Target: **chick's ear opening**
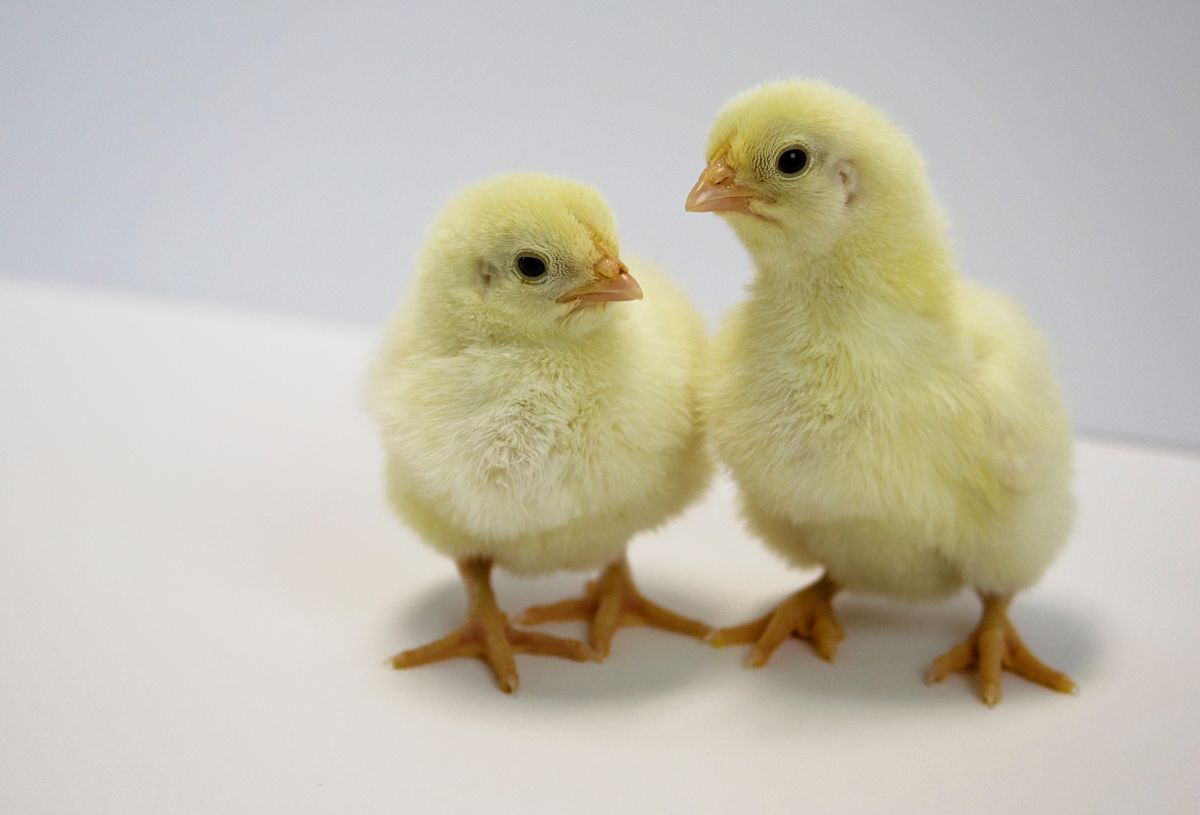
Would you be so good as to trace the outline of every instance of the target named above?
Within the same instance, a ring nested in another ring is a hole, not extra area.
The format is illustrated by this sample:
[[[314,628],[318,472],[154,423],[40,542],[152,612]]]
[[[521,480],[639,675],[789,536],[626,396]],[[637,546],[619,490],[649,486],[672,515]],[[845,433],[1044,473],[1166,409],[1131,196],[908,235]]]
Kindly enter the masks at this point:
[[[480,261],[477,266],[477,279],[480,285],[484,287],[490,286],[495,278],[497,273],[495,267],[485,261]]]
[[[853,163],[848,160],[839,160],[834,167],[835,171],[842,188],[845,206],[851,204],[857,196],[858,188],[858,173]]]

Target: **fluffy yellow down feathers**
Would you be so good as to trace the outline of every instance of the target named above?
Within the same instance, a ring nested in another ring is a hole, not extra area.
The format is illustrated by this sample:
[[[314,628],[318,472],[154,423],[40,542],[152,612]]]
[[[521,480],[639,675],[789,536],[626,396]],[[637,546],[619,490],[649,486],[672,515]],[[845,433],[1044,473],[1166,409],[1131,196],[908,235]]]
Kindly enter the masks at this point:
[[[371,380],[370,405],[382,428],[389,500],[396,511],[430,545],[458,561],[470,593],[484,590],[491,563],[521,574],[606,567],[605,592],[532,613],[543,620],[602,615],[591,632],[592,656],[603,656],[621,615],[668,613],[635,594],[623,556],[630,537],[679,513],[707,485],[712,468],[698,423],[695,382],[706,344],[702,322],[680,291],[651,266],[634,263],[631,270],[619,258],[614,221],[598,192],[584,185],[544,174],[502,176],[470,187],[449,201],[431,228],[418,262],[413,289],[388,332]],[[480,615],[473,609],[464,634],[467,650],[444,649],[433,657],[484,655],[506,691],[516,686],[510,656],[472,651],[482,637]],[[699,636],[708,628],[687,620],[671,629]],[[396,667],[406,667],[431,654],[397,655]],[[503,629],[508,623],[494,608],[482,616]],[[520,650],[528,649],[512,631],[503,635]]]
[[[915,148],[883,115],[848,93],[814,81],[795,80],[761,86],[732,99],[716,118],[707,147],[708,165],[688,199],[688,209],[717,212],[731,224],[757,266],[747,299],[730,311],[715,337],[701,401],[718,453],[737,481],[747,522],[764,541],[793,564],[825,568],[818,591],[784,602],[770,625],[729,629],[714,640],[755,642],[750,664],[763,664],[788,630],[811,639],[828,659],[841,633],[826,602],[837,589],[852,589],[911,599],[937,598],[969,585],[980,593],[1011,653],[1019,642],[1002,612],[1012,594],[1035,583],[1068,537],[1073,511],[1069,427],[1040,338],[1018,308],[1005,297],[973,286],[957,275],[942,218]],[[998,700],[998,671],[1007,654],[997,647],[984,653],[973,639],[957,652],[952,669],[979,666],[985,702]],[[1043,683],[1065,690],[1070,680]]]
[[[724,644],[751,643],[748,664],[760,667],[791,634],[807,640],[830,661],[843,634],[831,602],[844,589],[921,601],[972,587],[984,602],[981,623],[967,638],[933,662],[931,682],[959,670],[977,670],[984,702],[998,701],[1002,667],[1060,692],[1074,689],[1070,679],[1036,660],[1006,616],[1012,596],[1036,583],[1068,537],[1072,520],[1070,429],[1039,335],[1011,300],[968,283],[957,274],[943,218],[915,147],[883,114],[844,91],[807,79],[752,88],[724,106],[710,132],[704,169],[687,199],[687,210],[718,213],[733,228],[755,262],[747,299],[730,310],[708,349],[701,322],[680,291],[650,267],[621,261],[613,218],[595,189],[539,173],[504,176],[474,185],[451,200],[428,232],[409,296],[391,326],[372,377],[371,405],[382,429],[390,503],[426,542],[457,561],[469,598],[467,622],[445,638],[392,658],[398,669],[459,656],[483,657],[505,691],[517,687],[513,652],[602,659],[617,627],[638,622]],[[624,554],[629,538],[676,515],[703,490],[711,473],[701,426],[737,484],[749,528],[794,566],[821,566],[824,575],[755,621],[717,631],[661,608],[636,592]],[[525,611],[526,624],[577,618],[590,621],[589,646],[514,628],[491,594],[492,564],[520,573],[603,569],[581,597]]]
[[[745,186],[768,191],[774,202],[753,205],[762,218],[734,212],[725,216],[753,254],[757,269],[748,300],[732,309],[716,334],[703,405],[721,456],[741,486],[748,519],[772,546],[800,565],[825,565],[844,587],[915,599],[937,597],[968,585],[986,592],[1015,592],[1035,583],[1066,538],[1071,520],[1069,429],[1039,336],[1010,300],[970,284],[956,274],[942,218],[924,177],[919,156],[906,137],[869,107],[841,91],[807,81],[769,85],[736,98],[717,117],[708,156],[725,147],[730,166],[751,168]],[[776,151],[803,144],[811,164],[795,179],[772,172]],[[846,205],[839,171],[855,175],[853,197]]]
[[[598,193],[584,185],[548,176],[516,174],[478,184],[448,202],[421,254],[411,298],[389,331],[374,372],[370,402],[383,430],[389,496],[398,513],[430,544],[450,557],[486,556],[510,571],[528,574],[601,567],[621,555],[631,535],[656,526],[683,509],[707,483],[711,471],[697,422],[694,381],[705,343],[703,323],[679,290],[653,267],[634,263],[630,271],[645,293],[643,301],[611,303],[564,317],[571,308],[554,300],[591,271],[602,244],[616,254],[615,225]],[[530,250],[545,254],[553,267],[544,283],[530,284],[512,269],[515,257]],[[479,258],[491,267],[481,272]]]

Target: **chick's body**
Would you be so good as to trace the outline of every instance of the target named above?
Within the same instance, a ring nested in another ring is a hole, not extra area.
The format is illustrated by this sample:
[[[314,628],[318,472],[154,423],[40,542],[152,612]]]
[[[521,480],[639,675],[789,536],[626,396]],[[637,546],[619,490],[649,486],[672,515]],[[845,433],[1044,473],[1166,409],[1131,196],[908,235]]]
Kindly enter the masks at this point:
[[[957,275],[942,218],[914,146],[881,114],[847,93],[814,81],[796,80],[762,86],[736,98],[721,112],[710,136],[709,164],[689,199],[689,209],[722,213],[754,257],[757,272],[747,299],[730,311],[716,335],[702,397],[705,417],[721,457],[737,480],[746,520],[765,542],[795,565],[824,567],[820,590],[780,606],[828,658],[841,634],[827,602],[837,589],[854,589],[908,599],[935,599],[971,585],[1001,614],[1011,595],[1036,583],[1069,535],[1073,509],[1069,427],[1039,335],[1011,300],[968,283]],[[787,631],[778,620],[767,637],[768,625],[730,629],[732,641],[758,641],[750,662],[762,665]],[[985,661],[984,699],[998,699],[999,651],[981,655],[973,644],[955,667]]]
[[[797,298],[785,309],[777,297],[753,298],[731,313],[717,334],[704,405],[719,452],[740,485],[745,516],[771,547],[799,566],[821,565],[844,587],[910,599],[928,599],[955,592],[967,584],[989,593],[1011,593],[1031,586],[1049,564],[1069,533],[1072,502],[1069,490],[1070,452],[1067,424],[1036,333],[1015,307],[999,296],[960,283],[951,294],[952,324],[929,323],[883,304],[865,306],[854,316],[827,314],[828,306]]]
[[[646,295],[635,307],[605,306],[615,313],[578,343],[573,337],[546,337],[531,341],[496,337],[468,345],[422,330],[442,315],[419,310],[396,324],[385,346],[376,379],[375,409],[384,427],[388,490],[394,509],[432,546],[450,557],[486,557],[510,571],[526,574],[597,568],[621,556],[631,535],[654,527],[681,511],[707,483],[710,469],[697,424],[693,383],[703,341],[703,325],[679,290],[652,268],[634,263],[630,268]]]
[[[699,637],[708,627],[656,606],[636,591],[624,555],[629,539],[680,512],[706,485],[712,471],[698,423],[696,380],[705,340],[702,322],[679,290],[650,266],[636,266],[637,282],[617,256],[617,238],[611,215],[598,192],[579,183],[540,174],[517,174],[475,184],[451,200],[431,229],[419,259],[412,293],[390,327],[371,379],[370,401],[384,440],[388,497],[394,509],[428,544],[457,562],[471,601],[467,624],[444,639],[395,656],[393,665],[401,669],[456,656],[481,656],[490,664],[502,689],[515,690],[517,678],[512,652],[531,652],[576,658],[603,657],[618,626],[637,622]],[[523,574],[605,568],[583,597],[525,611],[522,623],[581,618],[590,621],[590,650],[577,643],[512,628],[490,591],[492,564]]]

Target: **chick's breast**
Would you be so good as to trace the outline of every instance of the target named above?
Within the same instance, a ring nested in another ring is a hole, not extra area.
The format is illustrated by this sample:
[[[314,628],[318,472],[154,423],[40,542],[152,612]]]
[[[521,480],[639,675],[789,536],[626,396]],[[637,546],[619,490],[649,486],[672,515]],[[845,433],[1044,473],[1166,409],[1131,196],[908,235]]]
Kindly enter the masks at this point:
[[[751,303],[743,303],[730,312],[717,335],[703,390],[705,413],[722,457],[745,490],[764,508],[805,523],[840,521],[868,516],[928,518],[935,508],[926,505],[935,492],[913,488],[938,482],[946,465],[923,437],[945,431],[929,422],[929,393],[940,390],[949,401],[955,399],[951,390],[939,386],[921,365],[914,366],[900,353],[862,354],[860,349],[871,344],[861,329],[845,334],[810,327],[790,314],[772,314]],[[894,334],[899,345],[917,345],[937,341],[921,325],[907,325],[903,316],[881,312],[861,317],[868,330]],[[962,407],[948,404],[948,413]]]
[[[682,509],[706,483],[710,473],[696,419],[693,379],[704,336],[699,320],[681,294],[651,269],[633,267],[646,295],[642,302],[610,304],[614,319],[572,343],[472,346],[450,355],[414,354],[379,369],[373,402],[384,426],[389,492],[393,506],[431,545],[451,556],[489,556],[510,570],[524,573],[597,567],[619,557],[631,534],[657,525]]]

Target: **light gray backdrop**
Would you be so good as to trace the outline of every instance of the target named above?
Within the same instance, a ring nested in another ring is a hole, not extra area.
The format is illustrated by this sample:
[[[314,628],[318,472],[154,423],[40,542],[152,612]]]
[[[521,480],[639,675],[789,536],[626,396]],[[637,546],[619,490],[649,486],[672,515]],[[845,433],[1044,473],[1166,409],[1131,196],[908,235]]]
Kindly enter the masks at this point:
[[[851,88],[889,112],[921,145],[955,230],[962,267],[971,277],[1007,290],[1024,303],[1052,340],[1075,420],[1086,429],[1200,446],[1200,235],[1200,3],[722,3],[246,3],[4,3],[0,11],[0,275],[104,285],[379,323],[404,283],[425,224],[450,190],[479,177],[509,169],[538,168],[579,177],[603,188],[619,218],[624,248],[660,261],[685,282],[711,322],[741,294],[749,263],[727,228],[712,216],[684,214],[682,200],[698,173],[710,118],[730,94],[763,79],[805,72]]]

